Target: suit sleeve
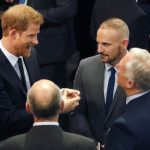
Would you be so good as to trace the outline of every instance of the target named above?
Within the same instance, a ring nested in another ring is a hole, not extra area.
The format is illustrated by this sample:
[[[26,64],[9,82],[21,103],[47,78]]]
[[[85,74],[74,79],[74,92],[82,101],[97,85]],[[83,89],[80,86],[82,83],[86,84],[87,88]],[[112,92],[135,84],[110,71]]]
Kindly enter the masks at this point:
[[[81,61],[81,62],[76,73],[74,84],[74,89],[78,89],[81,93],[81,98],[79,106],[77,107],[76,108],[72,113],[71,111],[70,118],[70,128],[71,132],[72,132],[86,136],[92,138],[94,138],[91,130],[87,114],[89,113],[87,113],[88,109],[87,111],[87,106],[86,99],[84,93],[84,86],[82,82],[83,77],[82,70],[83,68],[82,67],[83,61]]]
[[[131,150],[136,149],[135,144],[136,146],[137,140],[136,135],[135,134],[129,125],[128,126],[123,118],[119,118],[112,127],[108,134],[108,135],[105,146],[105,150]]]
[[[70,19],[71,19],[76,15],[77,11],[77,1],[75,0],[56,0],[56,7],[50,6],[50,7],[46,9],[42,8],[40,9],[39,7],[38,9],[34,6],[34,2],[33,4],[31,3],[30,5],[34,8],[36,9],[44,16],[45,22],[54,23],[62,23],[67,20]]]

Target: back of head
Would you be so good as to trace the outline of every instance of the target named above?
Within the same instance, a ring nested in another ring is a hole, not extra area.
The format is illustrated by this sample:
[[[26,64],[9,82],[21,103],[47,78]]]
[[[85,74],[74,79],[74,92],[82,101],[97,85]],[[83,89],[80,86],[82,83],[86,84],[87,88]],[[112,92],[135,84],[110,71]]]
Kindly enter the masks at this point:
[[[129,50],[129,54],[133,57],[133,60],[129,61],[126,65],[126,77],[132,81],[134,81],[136,84],[138,89],[142,91],[145,91],[150,90],[150,54],[147,50],[138,48],[133,48]]]
[[[129,29],[126,23],[122,20],[118,18],[110,18],[108,19],[103,22],[101,23],[103,24],[101,24],[99,29],[112,29],[118,31],[119,35],[120,33],[120,38],[123,39],[124,39],[128,40],[129,38]]]
[[[31,111],[34,117],[41,119],[52,119],[54,117],[58,116],[60,109],[61,96],[59,87],[52,82],[53,81],[45,80],[40,80],[36,82],[35,82],[32,87],[28,92],[27,97],[27,103],[28,103],[30,107],[30,111]]]
[[[19,31],[25,31],[27,28],[30,22],[31,23],[41,25],[43,22],[43,18],[41,14],[32,8],[28,6],[20,4],[18,5],[16,5],[11,7],[3,13],[1,20],[2,28],[4,37],[5,36],[7,36],[9,30],[14,28]]]

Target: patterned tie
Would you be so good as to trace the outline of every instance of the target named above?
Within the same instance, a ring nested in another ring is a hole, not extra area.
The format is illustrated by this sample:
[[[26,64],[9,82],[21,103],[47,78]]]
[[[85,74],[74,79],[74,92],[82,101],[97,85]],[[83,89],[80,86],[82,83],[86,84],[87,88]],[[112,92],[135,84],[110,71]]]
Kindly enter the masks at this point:
[[[107,116],[111,103],[113,98],[113,94],[115,81],[115,77],[116,69],[115,71],[114,67],[112,67],[108,70],[112,72],[111,73],[108,84],[107,93],[106,101],[105,108],[106,114]]]
[[[24,87],[27,92],[27,89],[25,77],[24,72],[22,59],[20,58],[18,58],[18,62],[19,70],[21,75],[21,79]]]

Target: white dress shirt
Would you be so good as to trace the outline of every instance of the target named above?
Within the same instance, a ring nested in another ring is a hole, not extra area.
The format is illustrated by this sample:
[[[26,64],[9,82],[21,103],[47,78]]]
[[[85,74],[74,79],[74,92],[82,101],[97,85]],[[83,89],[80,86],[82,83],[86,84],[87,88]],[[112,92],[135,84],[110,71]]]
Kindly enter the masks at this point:
[[[7,50],[3,47],[1,40],[0,41],[0,48],[10,63],[16,72],[20,79],[21,79],[21,75],[19,69],[18,62],[17,64],[18,58],[18,57],[12,54]],[[19,57],[22,59],[24,72],[25,76],[26,83],[27,87],[28,90],[31,86],[28,73],[24,62],[23,57]]]
[[[59,123],[58,122],[54,122],[46,121],[44,122],[34,122],[33,125],[34,126],[49,125],[54,125],[59,126]]]

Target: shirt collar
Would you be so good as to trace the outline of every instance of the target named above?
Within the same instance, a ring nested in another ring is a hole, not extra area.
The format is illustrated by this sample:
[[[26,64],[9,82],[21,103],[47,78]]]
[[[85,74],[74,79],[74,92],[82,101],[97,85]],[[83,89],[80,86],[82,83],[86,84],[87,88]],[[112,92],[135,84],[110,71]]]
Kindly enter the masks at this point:
[[[9,61],[13,67],[14,67],[18,60],[18,57],[14,55],[9,52],[8,53],[8,49],[7,51],[2,44],[2,43],[0,39],[0,48],[6,57]]]
[[[134,99],[135,99],[142,96],[150,91],[146,91],[146,92],[139,93],[134,95],[128,96],[126,99],[126,104],[127,104]]]
[[[52,122],[48,121],[46,122],[37,122],[33,123],[33,126],[37,126],[46,125],[54,125],[59,126],[59,123],[57,122]]]
[[[116,69],[117,68],[113,66],[108,63],[105,63],[105,68],[108,72],[110,68],[113,67],[114,67],[115,71]]]

